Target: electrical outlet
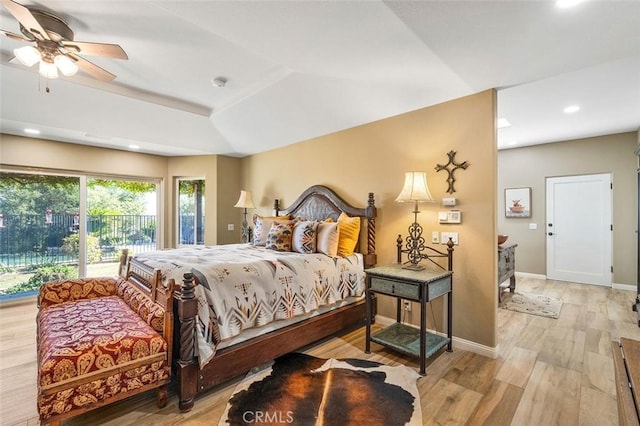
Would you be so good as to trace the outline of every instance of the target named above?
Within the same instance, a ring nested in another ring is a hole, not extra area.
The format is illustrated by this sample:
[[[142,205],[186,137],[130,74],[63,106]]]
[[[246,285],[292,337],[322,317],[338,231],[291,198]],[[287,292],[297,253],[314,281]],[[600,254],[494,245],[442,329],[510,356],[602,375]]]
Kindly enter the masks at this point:
[[[411,311],[411,302],[408,300],[402,300],[403,306],[403,310],[409,312]]]
[[[439,232],[437,231],[432,231],[432,243],[436,244],[439,243]]]
[[[441,244],[447,244],[449,240],[450,237],[455,245],[458,245],[458,232],[442,232],[441,235],[441,239],[440,237]]]
[[[234,224],[228,224],[228,231],[234,231],[235,227]]]

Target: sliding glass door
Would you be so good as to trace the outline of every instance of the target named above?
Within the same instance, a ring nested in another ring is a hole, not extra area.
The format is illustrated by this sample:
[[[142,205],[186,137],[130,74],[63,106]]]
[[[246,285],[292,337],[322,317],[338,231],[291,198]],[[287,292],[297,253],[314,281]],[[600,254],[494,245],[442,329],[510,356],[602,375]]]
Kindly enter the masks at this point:
[[[86,217],[86,276],[117,275],[119,260],[122,250],[126,248],[131,255],[157,249],[158,243],[157,184],[153,182],[98,178],[87,178]]]
[[[0,300],[36,292],[42,283],[53,279],[78,277],[79,253],[73,247],[79,225],[80,178],[72,176],[42,175],[0,172]]]
[[[23,173],[19,172],[0,172],[0,301],[35,293],[43,282],[67,278],[117,275],[119,259],[122,249],[126,248],[133,254],[156,249],[158,245],[158,192],[159,182],[97,177]]]

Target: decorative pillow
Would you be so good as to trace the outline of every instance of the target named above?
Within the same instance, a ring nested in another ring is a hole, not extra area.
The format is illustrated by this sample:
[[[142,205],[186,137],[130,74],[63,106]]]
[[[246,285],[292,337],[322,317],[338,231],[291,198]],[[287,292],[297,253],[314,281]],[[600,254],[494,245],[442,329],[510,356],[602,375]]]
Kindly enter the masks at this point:
[[[360,217],[350,217],[342,211],[338,219],[339,239],[337,253],[340,256],[348,256],[353,254],[358,241],[360,229]]]
[[[275,216],[261,216],[256,214],[253,218],[254,222],[253,243],[254,246],[265,246],[266,244],[267,237],[273,223],[276,222],[287,222],[290,220],[290,216],[283,216],[279,217]]]
[[[266,248],[278,251],[291,251],[293,224],[290,222],[279,222],[275,221],[271,226],[266,239]]]
[[[328,222],[320,222],[317,229],[317,243],[316,251],[327,255],[331,257],[336,257],[337,255],[339,234],[338,231],[338,222]]]
[[[293,229],[292,246],[292,251],[307,254],[316,252],[316,237],[318,225],[318,222],[308,221],[303,221],[301,222],[296,222]]]

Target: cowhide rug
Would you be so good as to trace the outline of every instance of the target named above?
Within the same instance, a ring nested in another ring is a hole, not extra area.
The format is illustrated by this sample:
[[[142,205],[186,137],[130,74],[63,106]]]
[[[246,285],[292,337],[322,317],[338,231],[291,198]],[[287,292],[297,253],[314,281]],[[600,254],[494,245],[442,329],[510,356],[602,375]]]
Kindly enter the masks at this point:
[[[416,384],[419,374],[413,369],[403,366],[388,366],[374,362],[356,359],[322,359],[299,353],[291,353],[279,358],[270,366],[256,373],[250,373],[236,388],[218,425],[324,425],[329,426],[422,425],[420,398]]]

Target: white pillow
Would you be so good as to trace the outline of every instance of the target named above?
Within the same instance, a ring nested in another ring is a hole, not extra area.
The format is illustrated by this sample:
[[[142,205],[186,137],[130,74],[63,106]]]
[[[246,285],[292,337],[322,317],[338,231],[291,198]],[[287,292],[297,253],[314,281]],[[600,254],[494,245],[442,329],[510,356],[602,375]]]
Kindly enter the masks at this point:
[[[320,222],[317,229],[317,234],[316,251],[327,255],[331,257],[336,257],[337,255],[339,237],[338,226],[338,222]]]

